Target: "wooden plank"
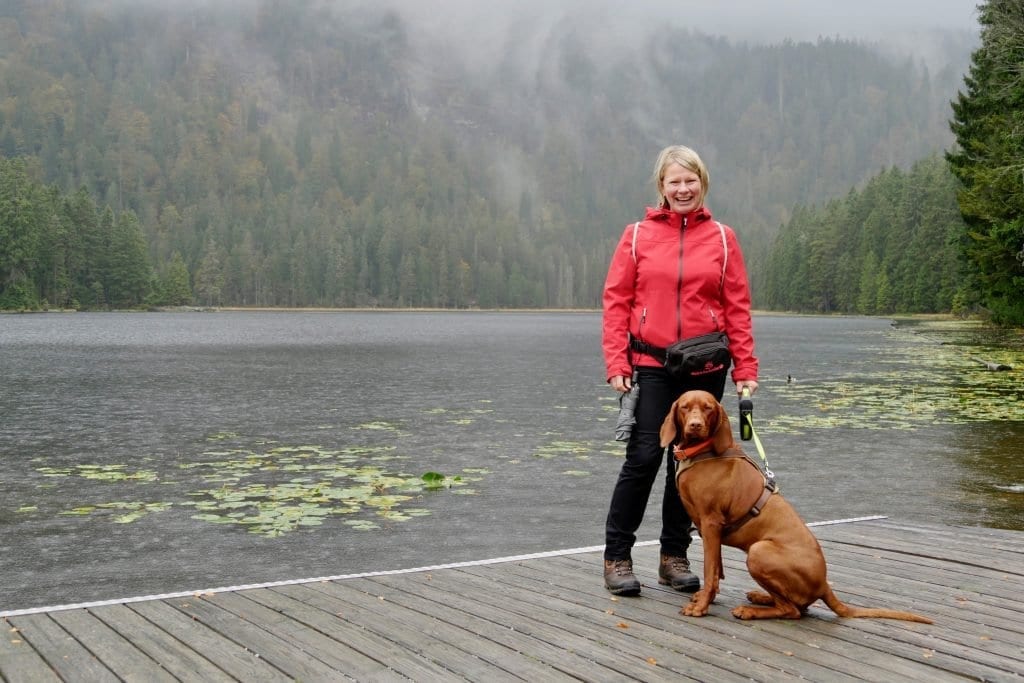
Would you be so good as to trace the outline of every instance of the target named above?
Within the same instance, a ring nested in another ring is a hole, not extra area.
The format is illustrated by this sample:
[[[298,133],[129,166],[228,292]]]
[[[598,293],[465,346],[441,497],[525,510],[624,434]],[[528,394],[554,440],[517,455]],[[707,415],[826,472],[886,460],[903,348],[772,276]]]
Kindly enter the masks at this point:
[[[432,575],[425,576],[383,576],[363,580],[376,586],[390,603],[398,603],[411,609],[434,614],[454,624],[459,624],[491,642],[504,644],[511,652],[503,655],[511,671],[530,680],[593,680],[612,673],[606,668],[572,647],[566,647],[554,636],[547,638],[530,624],[523,625],[504,618],[504,613],[481,608],[479,603],[440,589],[432,583]],[[648,669],[640,669],[651,680],[659,680],[659,672]],[[690,670],[690,676],[699,676],[700,670]],[[542,673],[540,677],[529,677],[534,672]],[[680,680],[674,672],[670,678]],[[647,662],[648,667],[658,666]]]
[[[448,671],[406,650],[395,648],[392,642],[347,621],[336,615],[290,596],[291,589],[285,588],[256,591],[248,597],[265,606],[344,642],[350,647],[377,661],[385,661],[390,670],[396,671],[396,675],[412,680],[435,680],[443,677]]]
[[[902,639],[928,639],[932,637],[918,625],[898,626],[904,623],[873,620],[841,620],[822,606],[818,614],[826,620],[843,625],[847,630],[827,631],[820,631],[840,640],[840,649],[839,654],[844,655],[849,651],[843,641],[860,643],[858,630],[863,629],[884,631],[891,650]],[[934,644],[926,645],[916,643],[903,648],[902,656],[934,667],[944,656],[948,658],[948,669],[952,671],[960,671],[972,666],[961,659],[962,653],[946,653],[933,651]],[[738,600],[731,600],[727,589],[713,608],[712,614],[718,614],[718,604],[725,603],[729,609],[735,603],[745,601],[741,595]],[[581,566],[577,561],[583,556],[572,556],[558,559],[572,567],[575,560],[575,567]],[[769,631],[776,627],[772,625],[788,624],[785,622],[762,622],[762,628]],[[571,577],[564,579],[558,578],[555,583],[571,585]],[[867,656],[877,656],[861,652],[856,659],[861,660]],[[722,610],[721,615],[726,618],[730,617],[727,608]],[[648,587],[644,589],[646,595],[650,594],[652,589]],[[813,620],[804,620],[801,624],[809,623]],[[933,674],[926,674],[926,678],[933,678]],[[842,633],[847,633],[849,637],[843,638]],[[927,656],[931,661],[923,661]],[[984,669],[987,674],[992,670]],[[977,672],[984,671],[978,667]],[[812,610],[811,615],[816,615]]]
[[[798,658],[817,666],[837,667],[845,672],[853,672],[859,679],[883,682],[894,681],[928,681],[945,680],[941,676],[937,678],[934,669],[921,657],[901,658],[892,656],[890,652],[876,648],[861,638],[858,633],[836,618],[828,618],[820,621],[811,616],[799,621],[785,620],[769,620],[757,622],[758,641],[768,647],[775,647],[783,656]],[[648,609],[667,618],[693,619],[676,615],[674,598],[663,613],[658,607]],[[710,616],[701,619],[718,618],[724,623],[714,625],[726,632],[730,620],[736,621],[726,609],[720,617]],[[664,589],[652,589],[647,596],[660,603],[658,596],[669,592]],[[820,629],[807,628],[811,622],[820,622]],[[746,651],[747,643],[736,647]],[[798,643],[795,648],[789,643]]]
[[[51,618],[110,669],[117,678],[123,681],[156,682],[177,680],[134,645],[104,623],[85,610],[68,610],[53,613]]]
[[[203,656],[136,612],[123,605],[110,605],[90,609],[91,613],[125,638],[131,640],[134,646],[145,653],[169,672],[178,680],[185,682],[204,683],[213,683],[235,680]]]
[[[330,582],[305,586],[307,591],[289,590],[289,594],[311,605],[321,606],[349,621],[377,634],[390,642],[390,649],[408,650],[436,664],[453,676],[476,680],[523,680],[504,668],[501,661],[490,661],[472,651],[482,644],[475,640],[466,648],[467,638],[463,637],[457,646],[446,641],[444,633],[447,627],[443,622],[407,611],[399,612],[386,602],[343,584]]]
[[[839,618],[819,603],[801,620],[739,621],[729,613],[754,586],[741,551],[723,548],[726,579],[709,618],[683,618],[677,611],[690,597],[657,585],[657,544],[641,543],[634,550],[635,570],[644,587],[640,598],[614,598],[603,587],[600,550],[400,573],[94,607],[7,618],[8,637],[0,640],[0,678],[7,680],[322,680],[565,680],[724,681],[865,680],[939,683],[968,679],[1014,682],[1024,677],[1024,597],[1024,533],[960,528],[878,521],[812,528],[821,542],[837,594],[854,606],[905,608],[935,618],[933,626],[888,620]],[[696,571],[702,570],[701,544],[697,540],[689,551]]]
[[[965,546],[956,554],[944,551],[937,554],[923,554],[908,542],[902,544],[897,542],[868,544],[850,542],[846,539],[838,540],[824,538],[819,540],[826,552],[842,552],[869,557],[879,556],[895,558],[908,570],[916,567],[933,568],[940,568],[954,576],[960,576],[966,579],[981,576],[1022,578],[1023,574],[1013,566],[1024,561],[1024,554],[1004,562],[999,566],[978,560],[978,552],[987,552],[984,547],[977,545],[970,547]],[[922,540],[917,542],[942,544],[937,540]]]
[[[675,667],[655,648],[638,643],[636,635],[577,624],[575,629],[564,628],[569,618],[562,623],[545,611],[522,608],[525,602],[515,596],[497,595],[502,587],[493,584],[481,591],[476,587],[467,586],[461,579],[445,572],[449,580],[435,574],[430,586],[421,583],[417,590],[437,590],[437,599],[444,600],[476,617],[535,641],[579,655],[581,659],[560,663],[559,659],[546,659],[545,663],[553,667],[564,667],[566,672],[585,680],[611,680],[625,678],[632,680],[665,681],[684,679],[697,680],[714,672],[719,681],[738,680],[732,672],[705,667],[697,660],[692,660],[686,668]],[[533,656],[539,651],[535,645],[524,651]]]
[[[919,632],[918,626],[914,625],[909,629],[899,627],[900,623],[886,622],[874,620],[841,620],[844,627],[838,631],[820,632],[832,638],[841,637],[836,634],[846,634],[851,642],[859,642],[858,625],[866,625],[869,629],[884,630],[885,638],[878,641],[880,651],[884,651],[885,647],[895,639],[899,640],[900,634],[907,633],[911,637],[931,637]],[[556,585],[570,586],[596,582],[595,574],[598,558],[587,562],[587,555],[571,555],[557,560],[571,566],[575,570],[587,573],[585,578],[579,578],[574,574],[551,578],[552,583]],[[959,657],[949,657],[956,664],[946,670],[960,671],[986,679],[998,680],[998,676],[1012,670],[1004,659],[992,669],[964,668]],[[941,656],[936,657],[935,653],[927,646],[908,648],[904,654],[909,658],[918,660],[920,664],[931,666],[940,664]],[[637,567],[649,564],[652,568],[656,560],[655,551],[641,551],[636,556],[638,560]],[[644,595],[649,596],[654,592],[665,589],[650,589],[655,581],[652,574],[645,582],[643,570],[639,570],[640,577],[646,586]],[[951,675],[957,681],[960,674],[952,675],[948,671],[944,674],[940,671],[927,674],[928,680],[943,680]],[[785,628],[793,624],[786,622],[762,622],[764,629]],[[837,624],[840,620],[822,607],[826,619]],[[817,621],[813,617],[798,623],[801,629]],[[826,625],[832,630],[835,625]],[[648,553],[646,562],[644,553]],[[670,599],[675,607],[675,600]]]
[[[766,627],[770,622],[739,622],[726,612],[724,617],[718,616],[719,606],[713,607],[713,615],[702,619],[685,618],[678,614],[679,605],[688,600],[689,596],[660,589],[647,589],[643,596],[656,598],[656,602],[639,599],[628,599],[621,601],[635,609],[634,619],[647,621],[652,628],[693,628],[720,634],[723,638],[717,643],[717,647],[742,649],[748,658],[768,666],[779,668],[806,668],[796,673],[813,678],[822,678],[821,669],[835,667],[845,672],[851,667],[864,664],[865,651],[852,652],[848,647],[832,653],[831,662],[821,656],[822,646],[808,646],[800,633],[792,631],[788,634],[772,631]],[[506,569],[505,578],[511,573],[524,580],[533,581],[539,568],[530,563]],[[557,571],[557,561],[545,563],[543,570],[547,575]],[[573,585],[572,581],[559,576],[552,582],[556,586]],[[876,680],[890,680],[895,673],[887,670]],[[899,671],[905,680],[912,680],[910,671]],[[830,671],[827,675],[832,681],[840,676]],[[873,679],[859,671],[860,678]],[[927,678],[922,669],[920,681]],[[581,592],[585,601],[589,593]],[[621,608],[617,613],[626,614]],[[812,668],[817,669],[816,673],[808,670]],[[741,648],[736,643],[744,643]]]
[[[783,632],[813,643],[816,650],[826,657],[833,655],[855,660],[858,664],[856,671],[859,676],[881,680],[960,680],[964,675],[984,680],[991,680],[1007,670],[999,666],[998,660],[990,663],[997,665],[980,664],[971,657],[973,653],[968,649],[957,654],[955,647],[943,642],[946,634],[930,626],[888,620],[866,619],[844,619],[836,616],[822,606],[809,612],[808,616],[798,621],[772,620],[761,622],[761,628],[767,633],[777,634]],[[652,598],[665,591],[651,590]],[[864,666],[874,670],[873,676],[866,673]],[[732,617],[726,612],[722,618],[727,620]]]
[[[534,674],[545,680],[558,680],[558,672],[545,667],[535,666],[524,672],[515,667],[508,667],[505,661],[513,659],[514,652],[507,648],[497,653],[493,651],[493,643],[479,637],[473,638],[465,628],[444,622],[435,616],[409,609],[392,600],[370,597],[368,606],[363,582],[356,580],[326,585],[312,585],[279,590],[261,594],[258,599],[263,600],[280,593],[276,601],[293,600],[305,608],[300,617],[304,621],[317,611],[344,625],[345,632],[354,631],[370,632],[377,637],[375,643],[363,645],[385,660],[398,660],[396,653],[415,660],[421,669],[426,663],[432,672],[426,675],[410,669],[408,661],[396,661],[395,670],[416,680],[443,674],[464,676],[472,680],[514,679],[537,680],[528,676]],[[363,608],[376,612],[378,617],[369,621]],[[409,638],[409,631],[416,635]]]
[[[1014,670],[1005,657],[990,658],[967,646],[960,650],[960,657],[954,650],[957,644],[948,645],[945,632],[939,631],[919,634],[896,631],[885,622],[866,619],[842,620],[843,625],[848,627],[838,630],[827,626],[830,620],[826,618],[808,618],[800,622],[807,631],[873,648],[883,656],[890,658],[902,658],[926,664],[931,668],[929,679],[940,680],[940,672],[960,678],[965,676],[977,680],[998,680]],[[1024,670],[1017,666],[1018,671]]]
[[[839,568],[856,577],[863,576],[867,573],[892,577],[901,580],[892,587],[898,589],[903,586],[913,585],[917,588],[934,588],[935,592],[946,594],[953,588],[974,592],[996,607],[1019,601],[1021,593],[1014,588],[1022,582],[1020,578],[1006,573],[975,568],[969,571],[962,567],[949,564],[919,564],[908,565],[898,553],[889,551],[875,551],[869,554],[856,550],[826,546],[825,550],[830,576]]]
[[[21,638],[29,643],[54,671],[64,680],[87,680],[93,683],[117,682],[117,677],[100,661],[54,621],[49,614],[9,617],[9,622],[20,631]]]
[[[324,663],[308,654],[294,649],[290,643],[258,624],[239,617],[217,604],[218,600],[231,595],[226,593],[221,596],[216,595],[169,601],[171,606],[248,651],[256,654],[260,660],[280,671],[288,678],[305,681],[329,681],[338,679],[337,673]],[[282,624],[268,624],[272,628]]]
[[[1018,631],[1024,627],[1019,621],[1019,613],[1024,604],[1017,599],[1001,600],[993,596],[994,592],[1003,593],[1012,590],[1012,582],[1005,579],[994,579],[985,586],[969,590],[959,590],[949,583],[943,585],[940,575],[920,570],[914,579],[907,579],[896,576],[896,570],[889,570],[887,561],[879,560],[868,568],[863,565],[848,567],[836,563],[830,564],[829,575],[837,594],[862,597],[850,597],[851,602],[859,600],[877,602],[881,600],[891,604],[895,602],[901,608],[930,612],[927,616],[953,618],[969,623],[987,624]],[[969,603],[973,603],[972,608],[967,608]]]
[[[967,634],[962,644],[972,651],[1001,648],[1000,639],[992,631],[1011,636],[1002,640],[1003,650],[998,656],[1008,656],[1010,649],[1015,649],[1018,657],[1021,650],[1012,644],[1019,640],[1014,636],[1021,630],[1019,591],[1015,592],[1015,603],[989,609],[989,614],[980,615],[970,610],[964,610],[959,602],[952,599],[958,593],[950,591],[948,587],[913,581],[893,581],[890,577],[895,573],[886,566],[880,571],[877,564],[881,562],[875,554],[871,557],[853,557],[851,568],[845,567],[841,562],[829,561],[830,575],[841,598],[855,604],[874,606],[886,603],[886,598],[896,589],[904,589],[902,594],[913,597],[914,601],[897,605],[923,613],[959,628]],[[972,623],[990,631],[982,646],[972,641],[986,634],[970,628]],[[956,641],[957,631],[943,631],[944,637]],[[963,656],[963,651],[956,651],[951,655],[958,659]],[[873,620],[857,620],[850,623],[866,623]],[[975,553],[983,551],[980,547],[975,549]],[[1002,584],[1008,586],[1013,583],[1007,581]],[[822,613],[828,612],[821,606]]]
[[[231,677],[240,681],[291,681],[292,679],[260,658],[258,654],[230,640],[219,633],[171,606],[172,602],[186,602],[190,599],[178,599],[141,602],[130,605],[130,609],[168,633],[196,652],[200,653]]]
[[[940,559],[947,544],[965,548],[982,547],[1000,552],[1024,554],[1024,535],[1019,532],[1005,529],[932,524],[919,522],[907,523],[889,518],[852,525],[843,524],[818,527],[826,532],[840,535],[853,534],[860,537],[877,535],[880,539],[898,539],[898,543],[906,547],[911,547],[917,552],[933,554]]]
[[[879,643],[888,651],[910,659],[927,659],[930,666],[960,675],[966,675],[987,680],[991,676],[998,676],[1012,670],[1024,670],[1022,666],[1014,666],[1021,658],[1021,649],[1016,638],[1000,640],[991,636],[981,641],[986,647],[979,647],[979,643],[974,641],[980,635],[975,632],[968,638],[960,638],[959,632],[948,627],[940,631],[941,625],[923,628],[899,628],[894,625],[901,623],[884,620],[860,619],[839,620],[850,629],[878,633],[885,638]],[[885,596],[886,577],[869,570],[858,570],[878,584],[879,595]],[[962,626],[963,611],[956,608],[944,608],[946,616],[950,622],[958,627]],[[823,606],[811,610],[810,615],[831,619],[839,619]],[[867,599],[863,602],[869,606],[877,606],[880,601]],[[863,594],[862,581],[852,583]],[[1018,629],[1021,622],[1018,612],[1014,626]],[[991,655],[986,649],[1002,650]],[[839,637],[840,632],[830,633],[833,637]]]
[[[978,609],[992,616],[1009,616],[1017,623],[1012,615],[1023,605],[1020,591],[1015,589],[1019,582],[1013,577],[996,572],[977,571],[977,579],[973,587],[968,588],[961,585],[962,572],[940,564],[928,566],[918,565],[909,568],[901,564],[898,557],[890,553],[875,553],[870,556],[828,549],[829,575],[841,590],[840,581],[851,584],[851,591],[862,585],[869,591],[881,590],[886,593],[929,600],[940,605],[949,605],[950,596],[958,598],[969,595],[978,602]]]
[[[556,669],[544,663],[553,659],[574,662],[579,659],[575,654],[553,648],[543,656],[544,648],[542,643],[526,639],[523,635],[453,608],[443,602],[433,602],[404,590],[409,575],[391,577],[397,586],[390,585],[388,581],[377,581],[370,579],[358,579],[346,580],[343,585],[347,589],[359,590],[366,594],[383,597],[388,609],[400,608],[403,614],[425,616],[442,621],[450,627],[444,631],[436,630],[431,634],[436,638],[443,638],[450,644],[468,644],[478,656],[500,663],[510,673],[526,680],[554,681],[572,679],[563,672],[571,665],[561,663]],[[415,621],[402,619],[411,628],[416,628]],[[531,652],[530,656],[521,656],[523,651]]]
[[[700,662],[692,662],[689,670],[683,671],[678,668],[668,668],[665,661],[642,649],[642,645],[633,638],[617,634],[608,636],[591,631],[585,636],[551,623],[541,614],[516,612],[492,601],[481,600],[477,587],[463,585],[454,573],[448,570],[427,575],[407,575],[400,577],[379,577],[375,580],[391,585],[401,577],[404,588],[443,602],[453,608],[529,639],[547,644],[552,649],[568,652],[579,658],[575,663],[565,662],[570,671],[584,680],[614,680],[623,678],[652,681],[676,681],[682,678],[700,677]],[[708,668],[719,681],[741,680],[728,671]],[[533,646],[524,651],[532,657],[540,657],[540,651]],[[549,665],[557,667],[557,660],[541,660]],[[590,662],[589,667],[579,662]]]
[[[524,586],[502,566],[501,576],[496,576],[497,567],[466,567],[443,577],[451,591],[469,591],[482,602],[543,621],[556,629],[592,639],[597,646],[603,648],[605,642],[621,641],[616,650],[620,655],[629,652],[654,659],[661,665],[684,674],[694,659],[740,676],[748,676],[749,660],[763,655],[770,671],[780,679],[805,676],[806,672],[796,671],[792,662],[776,658],[754,639],[753,654],[748,651],[738,654],[734,640],[678,620],[652,619],[650,613],[638,608],[637,600],[625,599],[614,601],[598,582],[595,592],[586,592],[582,598],[573,590],[557,583],[545,589],[543,582],[532,582]],[[820,679],[827,672],[836,681],[846,680],[844,673],[815,667],[815,672]],[[505,592],[505,585],[520,588],[510,597]],[[682,638],[665,638],[666,631]],[[741,624],[740,628],[755,628],[749,624]],[[692,648],[695,641],[705,647]]]
[[[338,628],[342,620],[336,619],[323,631],[307,623],[302,612],[315,612],[315,607],[307,606],[301,612],[294,609],[287,613],[265,605],[259,597],[270,591],[250,590],[232,594],[221,594],[211,597],[211,601],[246,621],[259,624],[291,645],[289,657],[299,656],[303,653],[324,663],[334,671],[357,680],[385,676],[394,672],[387,663],[390,653],[379,659],[374,659],[348,644],[344,636],[345,632]],[[272,661],[269,654],[263,654],[264,659]],[[277,664],[278,668],[284,668],[284,664]]]
[[[873,549],[901,550],[909,560],[915,556],[952,562],[968,567],[1004,572],[1022,576],[1021,552],[1007,551],[985,546],[984,556],[977,553],[981,545],[976,541],[950,531],[929,527],[919,527],[916,533],[911,528],[898,528],[892,525],[876,525],[865,528],[840,528],[836,526],[814,530],[817,537],[839,543]],[[908,552],[913,547],[914,554]]]
[[[5,632],[0,637],[0,679],[7,681],[36,681],[40,683],[60,680],[54,671],[21,635],[19,630],[5,619],[1,622]]]

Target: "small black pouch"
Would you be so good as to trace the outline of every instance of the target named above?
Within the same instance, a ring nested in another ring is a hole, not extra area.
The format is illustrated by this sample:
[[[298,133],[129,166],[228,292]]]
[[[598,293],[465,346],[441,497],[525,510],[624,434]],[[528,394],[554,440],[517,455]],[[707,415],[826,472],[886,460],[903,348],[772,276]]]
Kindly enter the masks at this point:
[[[678,341],[665,349],[665,367],[671,375],[678,379],[697,379],[711,374],[727,372],[732,362],[727,334],[719,331]]]

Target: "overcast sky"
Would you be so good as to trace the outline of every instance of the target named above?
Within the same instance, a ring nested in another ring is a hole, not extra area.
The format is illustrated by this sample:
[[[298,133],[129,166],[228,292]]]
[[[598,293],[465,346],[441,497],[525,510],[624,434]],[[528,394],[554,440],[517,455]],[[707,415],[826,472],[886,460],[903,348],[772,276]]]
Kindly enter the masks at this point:
[[[716,36],[724,36],[736,42],[778,43],[786,39],[814,42],[821,37],[884,43],[902,53],[913,52],[930,61],[935,29],[978,35],[976,0],[492,0],[485,2],[478,0],[340,0],[344,2],[363,2],[372,6],[391,5],[410,21],[413,37],[440,37],[449,48],[486,61],[497,51],[509,49],[509,34],[526,42],[573,27],[590,32],[598,52],[613,48],[618,41],[635,41],[646,34],[637,28],[669,24]]]
[[[465,20],[473,21],[482,33],[487,33],[488,24],[499,22],[505,17],[520,18],[534,17],[539,21],[559,16],[571,21],[573,17],[585,21],[588,16],[669,22],[715,34],[741,38],[746,40],[763,39],[773,42],[786,38],[814,41],[818,36],[873,39],[883,38],[895,31],[916,31],[937,28],[977,31],[976,0],[628,0],[490,0],[430,0],[423,2],[408,0],[388,0],[397,8],[429,23],[459,23]],[[473,33],[463,37],[473,41]]]
[[[882,39],[894,32],[929,30],[935,28],[977,31],[976,0],[718,0],[714,2],[681,1],[674,3],[663,3],[657,0],[645,1],[638,3],[677,8],[669,16],[676,16],[687,24],[691,19],[710,33],[738,36],[747,39],[766,37],[773,42],[786,38],[797,40],[815,40],[819,35],[872,40]]]

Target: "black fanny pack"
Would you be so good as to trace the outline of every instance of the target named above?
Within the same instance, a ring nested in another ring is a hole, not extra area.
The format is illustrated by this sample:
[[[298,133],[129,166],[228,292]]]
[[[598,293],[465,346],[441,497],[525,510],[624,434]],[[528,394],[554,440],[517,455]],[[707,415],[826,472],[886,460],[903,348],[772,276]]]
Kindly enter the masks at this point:
[[[727,334],[717,331],[711,333],[678,341],[666,348],[657,347],[636,339],[630,339],[630,345],[633,350],[649,355],[661,361],[671,375],[678,379],[691,379],[728,371],[732,361]]]

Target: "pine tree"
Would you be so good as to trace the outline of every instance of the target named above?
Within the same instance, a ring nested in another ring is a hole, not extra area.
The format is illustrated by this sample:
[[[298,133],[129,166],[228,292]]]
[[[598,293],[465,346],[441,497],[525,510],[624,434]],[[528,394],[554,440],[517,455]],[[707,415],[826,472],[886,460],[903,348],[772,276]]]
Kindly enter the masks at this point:
[[[966,92],[961,92],[952,104],[955,119],[950,123],[960,148],[947,154],[947,161],[964,188],[959,195],[959,206],[967,227],[961,242],[964,255],[983,301],[997,322],[1024,325],[1024,133],[1024,71],[1019,67],[1024,61],[1024,5],[1018,0],[988,0],[977,7],[981,27],[981,47],[974,52],[969,76],[965,78]]]
[[[151,279],[150,269],[147,259],[147,247],[138,219],[132,211],[122,211],[115,221],[108,250],[106,287],[108,304],[116,308],[129,308],[139,306],[147,297]]]
[[[224,282],[223,262],[216,241],[211,238],[206,241],[203,256],[195,276],[195,294],[201,304],[207,306],[215,306],[220,304]]]
[[[175,251],[160,284],[161,291],[160,300],[161,305],[178,306],[184,306],[192,303],[192,293],[188,269],[180,252]]]
[[[21,309],[34,307],[36,303],[36,286],[30,275],[37,258],[42,229],[39,199],[40,192],[38,184],[29,177],[26,164],[23,160],[7,160],[0,158],[0,308]]]

